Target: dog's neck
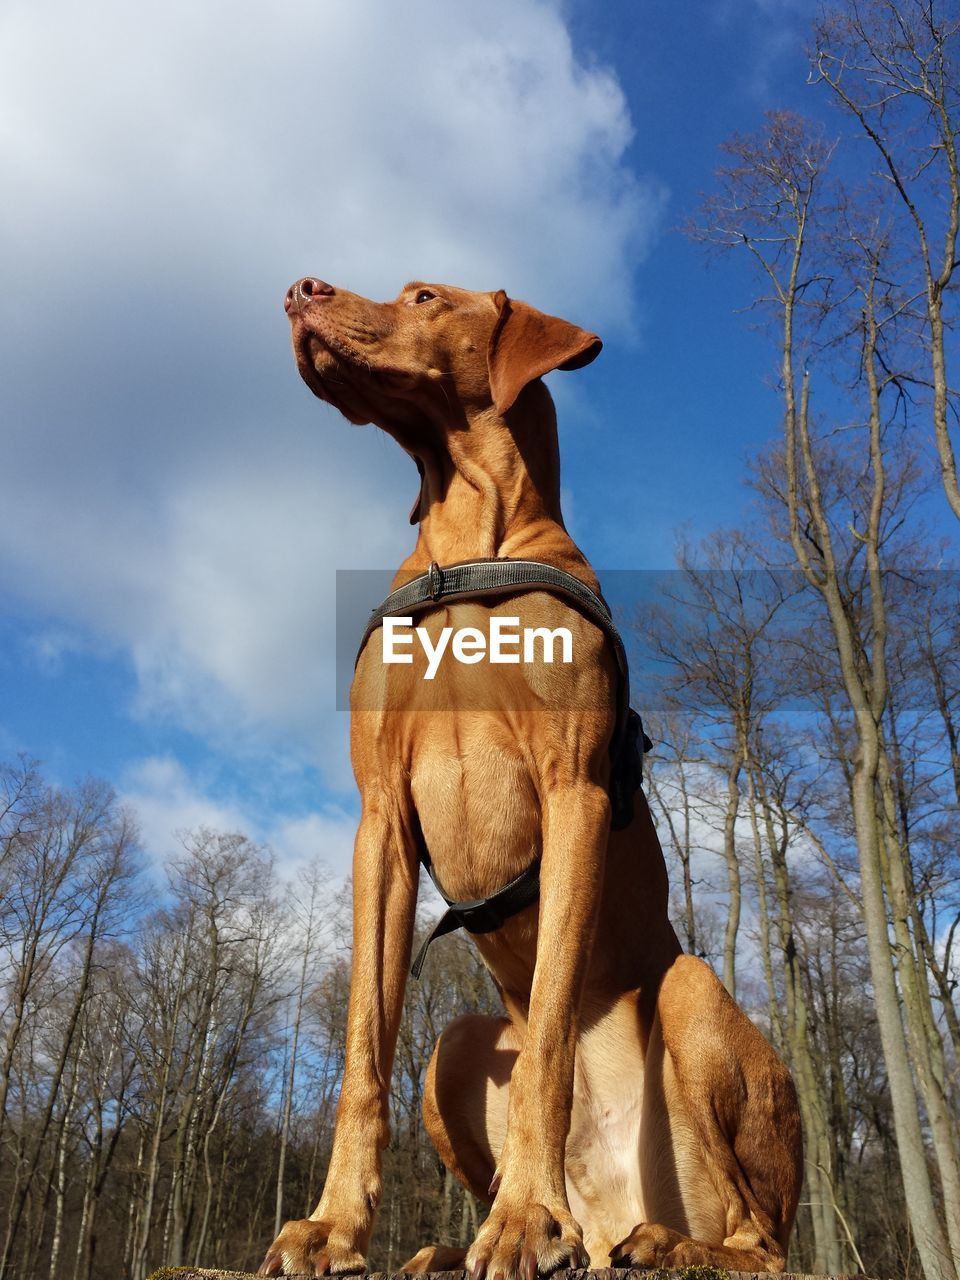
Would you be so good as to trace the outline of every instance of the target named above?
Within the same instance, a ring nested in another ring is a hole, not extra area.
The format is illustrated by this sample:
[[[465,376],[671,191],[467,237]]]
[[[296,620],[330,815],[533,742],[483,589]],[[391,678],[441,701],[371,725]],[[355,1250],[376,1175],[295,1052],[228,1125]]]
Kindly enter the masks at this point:
[[[548,389],[538,380],[524,389],[516,405],[504,418],[491,405],[468,416],[467,426],[447,428],[440,436],[408,446],[423,471],[419,509],[420,527],[416,549],[403,568],[421,570],[434,561],[441,565],[465,560],[505,556],[546,560],[574,571],[587,563],[565,530],[560,503],[560,467],[555,410]]]

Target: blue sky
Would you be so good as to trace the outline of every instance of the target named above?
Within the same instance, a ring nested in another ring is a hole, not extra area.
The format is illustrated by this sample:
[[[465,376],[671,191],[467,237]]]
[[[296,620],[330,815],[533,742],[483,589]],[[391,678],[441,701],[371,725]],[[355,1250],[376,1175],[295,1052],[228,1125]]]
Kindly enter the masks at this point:
[[[271,844],[289,867],[318,852],[338,874],[347,869],[356,806],[347,757],[345,715],[334,710],[332,601],[336,568],[393,567],[411,545],[406,515],[416,485],[409,461],[373,428],[354,429],[312,398],[295,373],[281,301],[288,283],[307,272],[382,299],[413,277],[507,291],[601,333],[605,351],[590,369],[551,379],[560,414],[567,523],[598,568],[668,567],[679,526],[697,535],[749,513],[743,460],[777,430],[771,348],[734,309],[749,297],[749,280],[734,263],[708,267],[700,250],[675,231],[709,184],[722,139],[757,127],[766,108],[825,109],[806,79],[803,49],[814,5],[786,0],[655,0],[603,4],[508,0],[467,7],[440,0],[287,0],[270,7],[177,1],[145,13],[115,0],[41,6],[12,2],[0,17],[0,159],[4,168],[2,334],[0,509],[0,755],[26,751],[62,784],[89,773],[107,777],[140,814],[146,848],[158,863],[176,846],[174,831],[203,822],[242,830]]]

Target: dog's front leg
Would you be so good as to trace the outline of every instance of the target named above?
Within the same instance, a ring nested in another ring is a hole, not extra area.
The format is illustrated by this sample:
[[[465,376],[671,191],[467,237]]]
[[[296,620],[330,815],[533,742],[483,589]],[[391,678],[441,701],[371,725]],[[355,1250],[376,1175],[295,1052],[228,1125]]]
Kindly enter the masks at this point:
[[[598,912],[609,823],[609,802],[605,788],[581,778],[550,790],[542,801],[543,835],[539,937],[526,1033],[511,1079],[507,1134],[494,1182],[496,1196],[489,1215],[467,1255],[467,1266],[475,1280],[487,1276],[529,1280],[562,1266],[588,1266],[580,1227],[570,1212],[565,1185],[564,1156],[571,1115],[578,1007]]]
[[[344,1075],[339,1101],[331,1156],[322,1197],[311,1218],[288,1222],[268,1251],[259,1274],[267,1276],[302,1273],[318,1276],[362,1271],[381,1191],[381,1155],[389,1136],[388,1101],[390,1080],[411,948],[417,886],[417,861],[406,807],[393,795],[364,796],[363,814],[356,838],[353,866],[353,954]]]

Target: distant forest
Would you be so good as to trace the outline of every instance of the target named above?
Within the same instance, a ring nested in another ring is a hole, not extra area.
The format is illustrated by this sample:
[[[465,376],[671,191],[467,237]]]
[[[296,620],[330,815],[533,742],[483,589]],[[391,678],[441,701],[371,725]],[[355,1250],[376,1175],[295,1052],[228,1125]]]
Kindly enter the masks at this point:
[[[671,872],[674,924],[685,948],[705,957],[790,1064],[799,1091],[806,1141],[806,1183],[788,1265],[794,1271],[960,1280],[960,623],[957,306],[960,211],[960,21],[954,7],[926,0],[842,0],[812,31],[811,78],[837,108],[830,129],[785,112],[768,115],[753,135],[731,138],[686,231],[709,254],[744,254],[756,265],[756,294],[730,300],[764,328],[783,414],[767,449],[749,462],[756,518],[679,549],[677,568],[626,610],[637,703],[655,745],[644,781]],[[320,861],[290,885],[243,832],[185,832],[162,885],[142,864],[135,819],[100,781],[60,790],[25,759],[0,768],[0,1280],[143,1280],[156,1266],[189,1263],[255,1269],[282,1219],[312,1212],[324,1181],[342,1066],[351,951],[348,893],[333,886]],[[392,1134],[370,1267],[392,1270],[426,1243],[469,1243],[485,1210],[443,1171],[419,1117],[424,1072],[440,1029],[460,1011],[499,1009],[498,998],[470,943],[457,935],[432,948],[421,982],[409,982],[392,1089]],[[926,520],[935,506],[945,513],[934,536]]]

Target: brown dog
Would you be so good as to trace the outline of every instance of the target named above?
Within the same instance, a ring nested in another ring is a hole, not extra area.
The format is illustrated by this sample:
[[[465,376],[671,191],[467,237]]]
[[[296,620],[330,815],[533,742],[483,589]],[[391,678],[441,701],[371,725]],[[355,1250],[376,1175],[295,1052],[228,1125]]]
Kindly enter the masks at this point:
[[[345,1071],[325,1191],[312,1218],[287,1223],[267,1254],[261,1275],[362,1271],[381,1188],[381,1153],[388,1136],[387,1098],[413,930],[421,840],[448,895],[462,899],[492,894],[541,854],[540,901],[475,941],[501,992],[506,1018],[461,1017],[442,1034],[429,1066],[424,1122],[445,1164],[491,1210],[465,1258],[472,1275],[525,1280],[563,1266],[711,1264],[744,1271],[782,1271],[801,1181],[801,1135],[795,1092],[785,1067],[703,962],[683,955],[667,916],[667,881],[661,849],[641,794],[630,826],[611,835],[608,787],[617,677],[610,644],[598,626],[546,590],[515,598],[442,604],[420,620],[435,644],[441,627],[486,626],[492,614],[523,616],[527,623],[572,631],[575,662],[568,665],[444,665],[426,682],[423,661],[387,667],[376,635],[364,648],[352,690],[352,760],[363,803],[354,859],[354,947]],[[410,284],[391,303],[377,304],[308,277],[286,296],[298,369],[310,388],[355,423],[376,422],[418,461],[422,476],[419,539],[396,577],[402,583],[430,566],[489,557],[526,558],[558,566],[596,590],[595,574],[562,525],[555,414],[542,374],[587,363],[601,348],[597,337],[497,293],[474,293],[441,285]],[[423,1249],[407,1266],[413,1271],[464,1264],[452,1250]]]

